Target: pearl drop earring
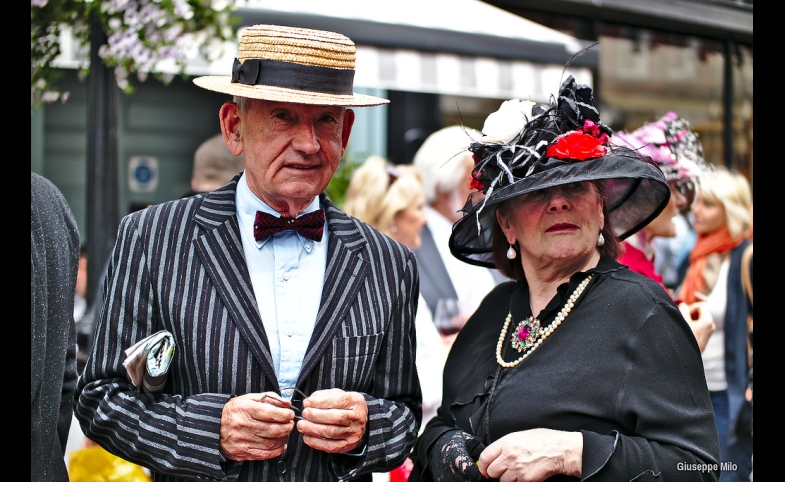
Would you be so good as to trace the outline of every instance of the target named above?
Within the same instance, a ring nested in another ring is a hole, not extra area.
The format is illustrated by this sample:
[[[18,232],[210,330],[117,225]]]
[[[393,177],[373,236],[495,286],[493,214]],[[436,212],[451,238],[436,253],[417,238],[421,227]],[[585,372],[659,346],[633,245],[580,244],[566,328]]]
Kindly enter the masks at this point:
[[[390,228],[390,232],[392,233],[396,233],[397,231],[397,226],[393,225]]]
[[[511,260],[514,260],[517,256],[517,254],[511,243],[510,246],[507,251],[506,254],[507,258]]]
[[[600,232],[598,238],[597,242],[597,246],[601,247],[602,246],[605,244],[605,240],[603,234],[601,233]]]

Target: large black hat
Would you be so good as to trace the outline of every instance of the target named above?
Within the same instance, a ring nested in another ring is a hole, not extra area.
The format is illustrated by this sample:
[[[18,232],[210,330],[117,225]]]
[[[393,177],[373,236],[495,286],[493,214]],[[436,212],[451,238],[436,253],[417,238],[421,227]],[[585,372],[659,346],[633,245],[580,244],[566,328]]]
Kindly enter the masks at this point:
[[[605,181],[606,205],[615,234],[622,240],[645,226],[665,208],[670,198],[670,190],[664,175],[652,160],[629,148],[611,145],[609,141],[612,131],[600,121],[599,114],[594,106],[591,87],[577,83],[570,75],[561,85],[558,97],[548,105],[534,105],[529,116],[523,101],[517,115],[499,115],[503,109],[489,117],[483,130],[484,137],[469,145],[475,160],[472,183],[477,190],[470,195],[463,209],[464,215],[454,226],[449,242],[450,250],[455,257],[470,264],[493,268],[492,235],[496,209],[501,202],[531,192],[569,183],[587,181]],[[514,132],[512,139],[486,131],[489,125],[501,126],[507,118]],[[501,106],[508,111],[518,104],[508,101]],[[516,118],[523,118],[522,124],[516,132]]]

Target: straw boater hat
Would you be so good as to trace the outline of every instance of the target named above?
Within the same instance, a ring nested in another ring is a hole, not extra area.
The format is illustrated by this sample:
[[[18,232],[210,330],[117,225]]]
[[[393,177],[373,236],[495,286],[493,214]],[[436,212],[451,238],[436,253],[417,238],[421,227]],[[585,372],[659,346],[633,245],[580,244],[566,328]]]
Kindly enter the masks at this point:
[[[558,97],[547,106],[513,100],[505,102],[498,113],[491,114],[483,127],[483,137],[468,146],[474,155],[475,167],[472,173],[472,184],[478,191],[472,193],[463,209],[465,214],[454,226],[448,243],[454,257],[471,264],[493,268],[492,235],[497,206],[503,201],[531,192],[570,183],[588,181],[604,181],[606,194],[605,203],[614,232],[622,240],[646,225],[664,209],[670,199],[670,190],[664,175],[652,160],[629,148],[613,146],[608,141],[613,132],[600,121],[599,114],[594,106],[591,88],[577,83],[571,75],[561,85]]]
[[[238,57],[234,61],[231,76],[205,76],[194,79],[196,85],[209,90],[249,98],[318,105],[331,105],[352,107],[373,106],[389,103],[388,99],[354,93],[353,86],[356,50],[352,40],[339,33],[301,28],[272,25],[254,25],[246,28],[241,35]]]

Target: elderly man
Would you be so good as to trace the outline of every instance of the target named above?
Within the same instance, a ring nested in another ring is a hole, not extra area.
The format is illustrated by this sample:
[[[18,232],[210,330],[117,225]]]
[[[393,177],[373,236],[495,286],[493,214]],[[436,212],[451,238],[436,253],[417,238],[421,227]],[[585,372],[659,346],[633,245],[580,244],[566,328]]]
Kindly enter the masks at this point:
[[[157,481],[196,479],[301,481],[372,480],[371,472],[385,472],[402,463],[413,445],[421,420],[421,392],[415,365],[415,318],[419,284],[414,253],[336,208],[323,193],[345,151],[355,116],[350,107],[381,105],[388,100],[352,93],[355,52],[353,41],[337,33],[259,24],[244,30],[232,77],[211,76],[194,79],[200,87],[235,96],[218,112],[224,140],[234,155],[244,154],[246,170],[217,191],[154,206],[123,218],[110,264],[105,298],[89,363],[78,386],[76,414],[86,434],[109,451],[149,468]],[[163,329],[172,334],[174,352],[165,385],[156,393],[137,389],[123,366],[124,349]]]

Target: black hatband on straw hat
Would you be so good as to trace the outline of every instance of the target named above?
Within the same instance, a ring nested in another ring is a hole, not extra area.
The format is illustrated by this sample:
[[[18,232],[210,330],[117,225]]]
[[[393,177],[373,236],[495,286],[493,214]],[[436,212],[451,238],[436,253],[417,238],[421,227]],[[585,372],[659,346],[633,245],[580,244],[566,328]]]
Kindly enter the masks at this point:
[[[356,52],[355,44],[346,36],[333,32],[301,28],[272,25],[255,25],[245,28],[241,35],[238,55],[233,64],[231,76],[205,76],[194,79],[196,85],[209,90],[247,98],[317,105],[328,105],[352,107],[372,106],[390,103],[387,99],[353,92]]]

